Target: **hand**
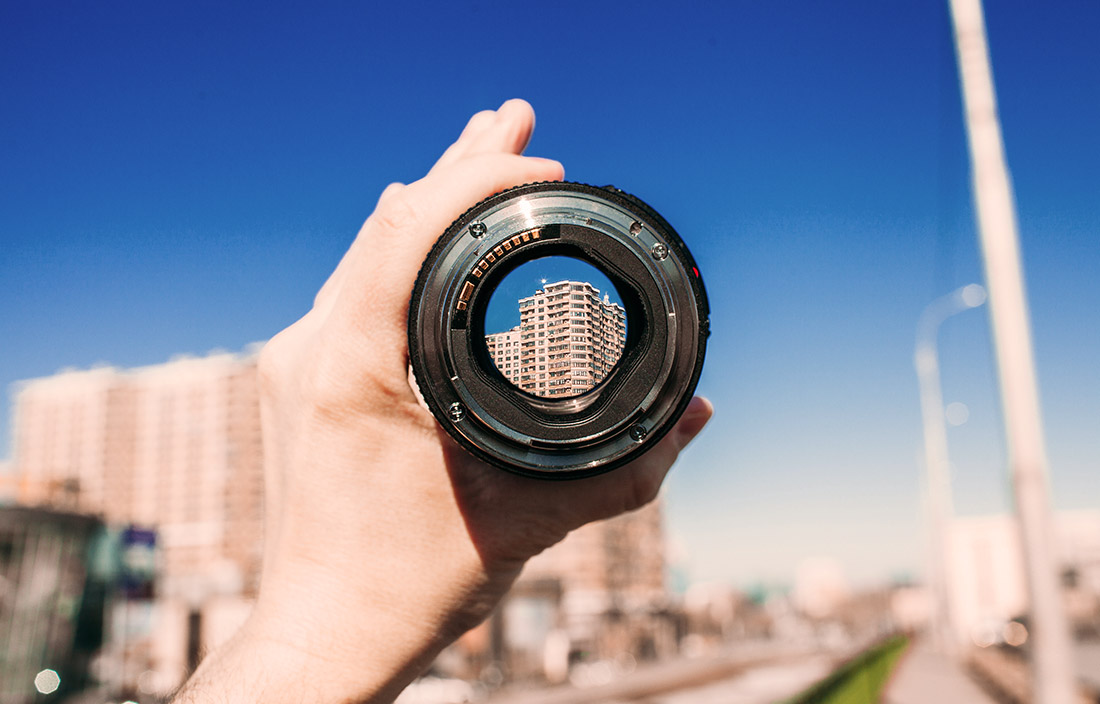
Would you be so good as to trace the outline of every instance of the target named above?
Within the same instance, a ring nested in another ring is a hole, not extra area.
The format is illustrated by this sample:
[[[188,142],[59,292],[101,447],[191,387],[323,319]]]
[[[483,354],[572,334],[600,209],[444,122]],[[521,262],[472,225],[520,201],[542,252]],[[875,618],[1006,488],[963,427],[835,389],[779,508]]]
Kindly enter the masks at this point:
[[[607,474],[576,481],[550,482],[512,475],[486,465],[456,446],[419,402],[409,384],[405,317],[418,268],[439,234],[471,205],[512,185],[563,178],[562,166],[555,161],[521,156],[535,123],[528,103],[512,99],[495,111],[479,112],[424,178],[409,185],[391,185],[305,316],[271,340],[259,360],[265,462],[267,535],[261,592],[251,618],[233,641],[206,661],[181,695],[183,701],[203,701],[209,693],[233,700],[390,701],[444,646],[484,619],[514,581],[525,561],[583,524],[637,508],[653,499],[676,456],[712,415],[708,402],[695,398],[675,428],[640,460]]]

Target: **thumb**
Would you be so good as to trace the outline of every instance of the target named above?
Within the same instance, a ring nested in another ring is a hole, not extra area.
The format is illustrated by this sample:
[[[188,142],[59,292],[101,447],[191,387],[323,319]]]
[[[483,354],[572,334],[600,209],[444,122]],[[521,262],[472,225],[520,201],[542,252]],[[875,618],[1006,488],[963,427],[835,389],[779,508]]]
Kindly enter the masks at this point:
[[[680,450],[684,449],[700,432],[713,416],[714,408],[710,401],[703,397],[696,396],[692,398],[674,430],[677,445]]]

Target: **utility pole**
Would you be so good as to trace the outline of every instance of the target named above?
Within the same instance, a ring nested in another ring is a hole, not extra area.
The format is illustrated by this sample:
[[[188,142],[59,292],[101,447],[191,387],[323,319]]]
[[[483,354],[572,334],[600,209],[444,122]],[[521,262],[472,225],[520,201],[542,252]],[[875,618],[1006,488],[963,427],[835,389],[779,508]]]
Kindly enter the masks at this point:
[[[1013,193],[1005,159],[988,50],[981,0],[950,0],[972,166],[973,186],[983,255],[1011,473],[1031,603],[1031,631],[1034,701],[1040,704],[1071,704],[1076,694],[1071,641],[1057,573],[1057,559],[1053,551],[1046,461],[1027,303],[1021,267]]]

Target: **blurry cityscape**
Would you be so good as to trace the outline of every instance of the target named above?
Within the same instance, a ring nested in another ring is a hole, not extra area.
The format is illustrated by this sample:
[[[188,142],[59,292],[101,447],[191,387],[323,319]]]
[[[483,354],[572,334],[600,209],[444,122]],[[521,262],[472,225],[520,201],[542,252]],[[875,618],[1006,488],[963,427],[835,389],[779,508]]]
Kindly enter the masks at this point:
[[[493,362],[506,379],[523,390],[542,397],[570,397],[578,395],[600,383],[616,364],[622,353],[626,338],[626,313],[622,306],[611,302],[606,293],[601,301],[599,290],[587,282],[565,280],[547,285],[517,302],[522,323],[510,330],[486,335],[486,343]]]
[[[219,353],[135,369],[95,368],[21,382],[14,392],[14,457],[3,487],[6,506],[0,510],[0,702],[15,704],[34,702],[157,702],[169,695],[208,652],[227,639],[246,618],[258,588],[262,539],[262,458],[254,349],[239,354]],[[638,512],[582,528],[529,563],[520,580],[491,618],[444,651],[426,675],[403,694],[403,702],[776,701],[795,696],[899,638],[914,638],[891,685],[928,693],[929,683],[952,672],[969,694],[959,701],[1027,701],[1028,599],[1017,526],[1010,515],[955,518],[949,523],[946,560],[950,640],[934,652],[925,636],[936,606],[923,585],[904,581],[867,587],[850,584],[839,562],[826,556],[805,560],[791,583],[742,589],[716,582],[671,585],[661,499]],[[1100,693],[1100,510],[1056,515],[1062,594],[1077,640],[1077,668],[1084,692]],[[584,284],[564,280],[521,302],[525,325],[567,293],[610,323],[611,350],[621,349],[623,315]],[[507,332],[495,336],[494,361],[531,367],[531,348],[553,355],[553,337],[538,338],[532,347],[509,355]],[[600,379],[593,372],[560,386],[574,393]],[[577,335],[606,340],[608,334],[586,320]]]
[[[1100,698],[1100,206],[1100,2],[877,2],[790,3],[265,3],[261,12],[245,5],[4,2],[0,25],[0,253],[0,704],[151,704],[162,700],[247,617],[257,593],[264,515],[254,347],[305,312],[387,183],[415,181],[476,116],[428,184],[480,151],[520,147],[560,162],[570,180],[623,187],[652,205],[683,236],[706,283],[711,320],[699,390],[717,409],[708,427],[684,452],[655,506],[578,531],[534,561],[493,616],[456,642],[401,696],[404,704],[471,701],[491,704],[678,703],[1076,704]],[[638,333],[635,299],[565,255],[524,263],[503,277],[486,307],[487,359],[533,403],[589,392]],[[420,243],[363,235],[353,250],[376,260],[364,273],[382,284],[414,269]],[[487,173],[479,167],[454,190],[472,196]],[[533,137],[521,121],[519,97],[539,113]],[[235,353],[171,356],[225,346]]]

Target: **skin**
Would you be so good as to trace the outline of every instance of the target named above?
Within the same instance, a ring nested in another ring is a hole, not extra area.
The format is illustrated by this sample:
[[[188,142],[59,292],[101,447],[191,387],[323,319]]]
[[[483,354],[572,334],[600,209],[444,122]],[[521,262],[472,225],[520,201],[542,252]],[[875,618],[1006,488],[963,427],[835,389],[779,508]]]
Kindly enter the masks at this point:
[[[469,206],[503,189],[529,182],[563,179],[563,168],[557,161],[521,156],[534,127],[534,110],[523,100],[509,100],[497,110],[477,113],[425,177],[413,184],[389,186],[307,314],[271,340],[260,355],[259,367],[265,460],[266,534],[262,587],[250,619],[230,642],[208,657],[178,695],[175,702],[390,702],[448,644],[488,616],[518,575],[525,562],[583,524],[633,510],[654,499],[676,456],[709,420],[713,410],[705,399],[695,398],[673,430],[642,458],[613,472],[580,481],[551,482],[512,475],[483,464],[457,447],[419,402],[409,384],[405,317],[418,268],[439,234]]]

